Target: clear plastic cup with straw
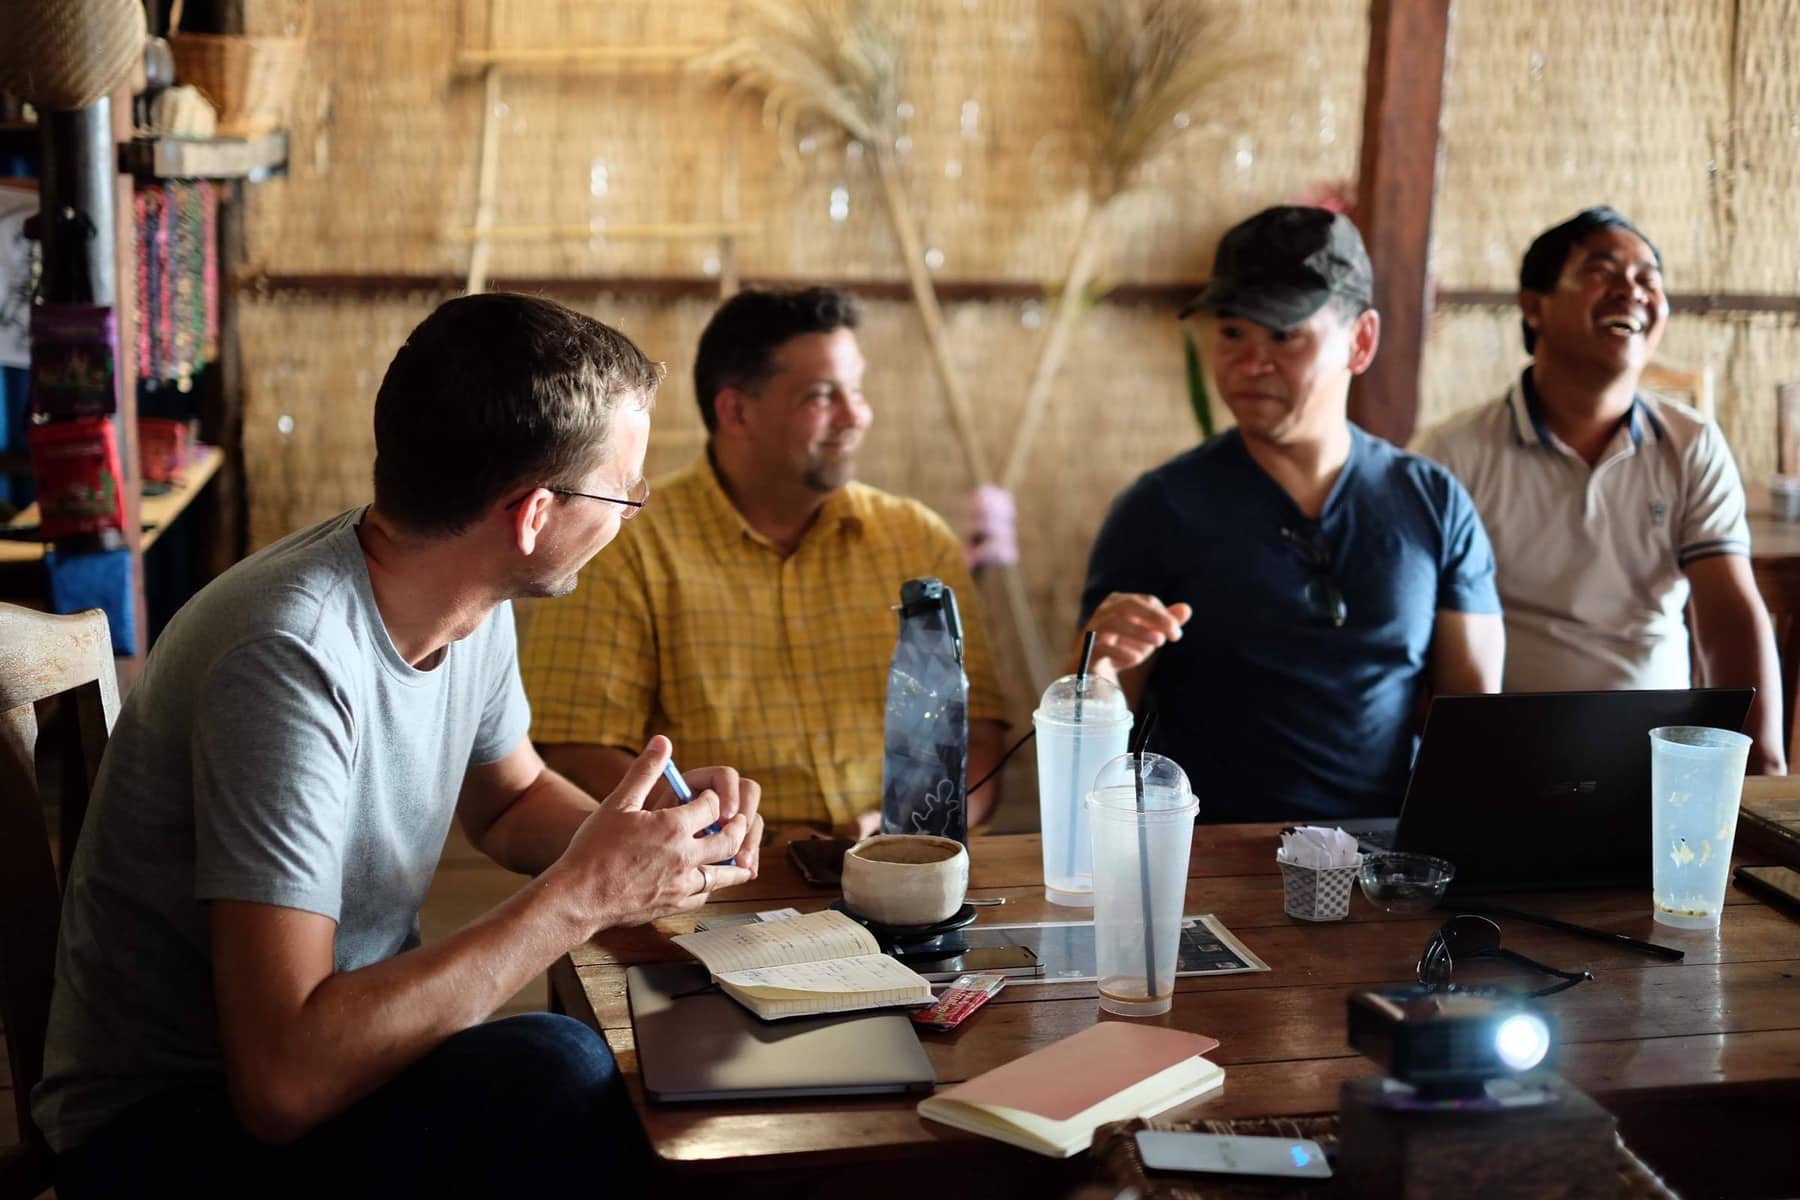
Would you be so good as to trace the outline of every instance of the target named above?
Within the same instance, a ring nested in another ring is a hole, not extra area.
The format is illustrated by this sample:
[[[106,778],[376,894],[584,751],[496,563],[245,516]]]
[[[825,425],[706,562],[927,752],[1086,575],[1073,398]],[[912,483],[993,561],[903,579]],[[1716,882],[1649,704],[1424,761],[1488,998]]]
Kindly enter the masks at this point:
[[[1093,846],[1095,939],[1099,1005],[1105,1011],[1126,1017],[1164,1014],[1171,1008],[1193,830],[1198,804],[1182,768],[1163,756],[1139,752],[1116,757],[1102,767],[1087,800]]]
[[[1091,907],[1093,903],[1092,848],[1085,799],[1101,766],[1126,751],[1133,718],[1121,689],[1112,681],[1095,674],[1080,672],[1057,679],[1047,688],[1033,716],[1037,754],[1043,872],[1046,899],[1059,905]]]

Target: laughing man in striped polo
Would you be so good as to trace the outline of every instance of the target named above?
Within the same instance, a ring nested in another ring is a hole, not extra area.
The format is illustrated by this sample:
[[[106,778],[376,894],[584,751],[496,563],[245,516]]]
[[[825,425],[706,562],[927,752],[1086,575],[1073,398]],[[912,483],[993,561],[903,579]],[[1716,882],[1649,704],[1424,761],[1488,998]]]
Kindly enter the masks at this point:
[[[1692,408],[1638,392],[1639,377],[1655,353],[1669,315],[1659,251],[1618,212],[1593,207],[1538,236],[1522,260],[1519,297],[1525,346],[1533,360],[1501,399],[1467,411],[1424,435],[1416,449],[1450,468],[1472,495],[1493,543],[1506,626],[1505,691],[1686,688],[1694,678],[1684,612],[1692,599],[1698,645],[1692,657],[1709,685],[1758,688],[1746,729],[1753,737],[1752,772],[1784,773],[1780,675],[1771,624],[1752,577],[1743,485],[1718,425]]]

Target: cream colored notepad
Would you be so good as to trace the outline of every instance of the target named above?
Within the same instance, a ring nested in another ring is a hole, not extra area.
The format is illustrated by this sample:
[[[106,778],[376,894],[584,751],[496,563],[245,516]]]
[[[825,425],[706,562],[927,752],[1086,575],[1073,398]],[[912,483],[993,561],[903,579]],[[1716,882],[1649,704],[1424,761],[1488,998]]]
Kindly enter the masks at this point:
[[[921,1116],[1053,1157],[1068,1157],[1088,1148],[1098,1125],[1164,1111],[1222,1086],[1225,1071],[1201,1056],[1219,1045],[1216,1039],[1195,1033],[1109,1020],[928,1098],[917,1106]]]
[[[932,998],[928,982],[883,952],[874,938],[863,926],[837,911],[827,910],[781,921],[740,925],[675,936],[673,942],[702,962],[723,991],[764,1020],[884,1007],[928,1004]]]

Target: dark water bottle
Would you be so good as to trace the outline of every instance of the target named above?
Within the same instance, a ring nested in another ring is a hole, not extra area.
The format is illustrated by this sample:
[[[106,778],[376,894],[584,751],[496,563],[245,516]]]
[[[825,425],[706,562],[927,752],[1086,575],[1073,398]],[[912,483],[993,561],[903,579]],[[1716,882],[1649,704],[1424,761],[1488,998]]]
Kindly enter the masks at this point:
[[[963,667],[963,634],[953,589],[934,577],[906,580],[901,589],[898,638],[891,664],[886,703],[882,811],[882,832],[893,834],[934,834],[966,842],[966,773],[968,750],[967,703],[968,683]]]

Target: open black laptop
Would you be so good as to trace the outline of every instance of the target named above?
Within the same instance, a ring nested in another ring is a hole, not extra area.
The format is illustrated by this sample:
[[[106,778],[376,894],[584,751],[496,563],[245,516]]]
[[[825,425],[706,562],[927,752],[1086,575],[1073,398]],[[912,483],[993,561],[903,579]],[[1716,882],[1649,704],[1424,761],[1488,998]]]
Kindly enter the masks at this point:
[[[1400,817],[1340,822],[1370,849],[1387,848],[1433,853],[1454,863],[1453,892],[1649,885],[1650,879],[1650,729],[1667,725],[1694,725],[1739,730],[1747,716],[1754,689],[1684,690],[1529,693],[1437,697],[1432,701]]]

